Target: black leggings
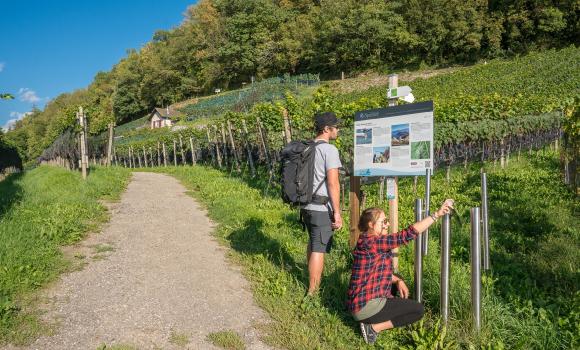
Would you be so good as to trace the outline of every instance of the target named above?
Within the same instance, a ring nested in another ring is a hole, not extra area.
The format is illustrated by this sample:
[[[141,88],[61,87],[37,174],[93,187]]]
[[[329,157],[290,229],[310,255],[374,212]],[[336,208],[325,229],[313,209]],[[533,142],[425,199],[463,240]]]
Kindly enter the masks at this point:
[[[393,324],[394,327],[401,327],[415,322],[421,319],[424,314],[424,306],[419,302],[409,299],[396,298],[388,298],[385,305],[378,313],[370,317],[359,321],[368,324],[375,324],[385,322],[390,320]]]

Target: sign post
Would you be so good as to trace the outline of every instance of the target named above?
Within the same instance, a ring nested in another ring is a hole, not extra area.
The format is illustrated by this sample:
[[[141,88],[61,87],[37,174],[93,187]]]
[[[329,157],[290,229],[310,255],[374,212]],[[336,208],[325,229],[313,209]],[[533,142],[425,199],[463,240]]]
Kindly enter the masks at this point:
[[[391,180],[391,191],[388,202],[389,225],[389,233],[394,233],[398,232],[398,176]],[[398,102],[397,90],[398,90],[398,74],[392,74],[388,76],[388,95],[393,92],[395,92],[394,96],[388,97],[388,103],[389,107],[397,106]],[[399,260],[398,255],[399,249],[395,247],[394,251],[393,262],[393,269],[395,273],[399,273]]]

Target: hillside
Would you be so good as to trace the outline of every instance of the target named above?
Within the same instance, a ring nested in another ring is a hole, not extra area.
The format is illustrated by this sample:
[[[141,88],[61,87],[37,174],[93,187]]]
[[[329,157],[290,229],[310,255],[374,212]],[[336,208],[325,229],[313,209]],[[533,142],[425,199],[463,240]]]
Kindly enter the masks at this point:
[[[485,157],[497,157],[502,147],[508,152],[529,148],[562,125],[576,128],[574,120],[580,94],[580,77],[577,63],[580,59],[580,49],[572,47],[561,50],[553,50],[535,53],[510,60],[493,60],[468,67],[426,73],[418,72],[401,74],[407,81],[401,79],[400,85],[410,84],[418,101],[435,100],[435,147],[453,156],[445,163],[469,161],[466,157],[451,154],[459,152],[452,147],[468,147],[472,152],[471,158],[476,158],[477,149],[486,148]],[[350,134],[354,112],[386,105],[386,86],[379,85],[363,90],[353,89],[354,86],[382,84],[381,79],[360,77],[339,82],[324,83],[313,92],[301,95],[285,94],[283,98],[272,102],[259,102],[248,111],[237,112],[224,106],[225,111],[204,119],[203,123],[188,126],[186,122],[180,131],[139,129],[130,133],[117,143],[117,156],[126,157],[130,148],[156,151],[160,142],[169,144],[181,137],[187,141],[191,135],[195,149],[209,147],[205,126],[213,135],[229,121],[238,132],[243,129],[242,120],[246,123],[250,137],[259,137],[257,122],[259,118],[267,135],[267,141],[272,149],[278,149],[283,143],[283,112],[287,109],[294,138],[310,138],[312,127],[312,115],[317,111],[332,110],[346,120],[343,131]],[[348,138],[340,141],[339,148],[349,160],[352,140]],[[431,74],[430,78],[422,79],[421,74]],[[233,137],[241,142],[243,137],[239,134]],[[185,149],[190,151],[191,144],[186,141]],[[174,153],[170,148],[168,157]]]
[[[97,73],[88,87],[56,96],[42,111],[36,110],[16,124],[10,136],[25,163],[31,163],[64,132],[75,125],[75,112],[82,104],[90,117],[90,134],[97,134],[104,131],[109,123],[114,122],[118,125],[140,118],[154,108],[210,94],[216,89],[231,90],[249,84],[252,80],[261,81],[270,77],[311,73],[328,80],[339,77],[343,71],[348,76],[368,71],[382,72],[411,71],[421,68],[469,65],[479,61],[505,57],[516,57],[533,51],[578,44],[577,27],[579,15],[573,1],[523,2],[495,2],[487,6],[480,2],[449,1],[443,2],[433,0],[421,1],[386,2],[377,0],[363,2],[352,0],[336,2],[322,2],[305,0],[278,2],[267,0],[229,1],[203,0],[188,8],[182,23],[174,29],[156,32],[150,41],[137,50],[132,50],[108,71]]]

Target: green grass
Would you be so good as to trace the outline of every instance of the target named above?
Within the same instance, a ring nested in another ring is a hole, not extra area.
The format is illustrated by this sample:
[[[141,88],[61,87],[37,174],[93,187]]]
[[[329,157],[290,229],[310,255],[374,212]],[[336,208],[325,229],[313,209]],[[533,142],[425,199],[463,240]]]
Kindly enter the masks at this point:
[[[244,342],[241,338],[236,332],[232,331],[221,331],[219,332],[211,333],[207,336],[208,340],[212,342],[216,346],[229,350],[242,350],[246,349]]]
[[[79,241],[88,231],[97,229],[108,218],[106,208],[97,200],[104,199],[114,200],[118,198],[129,180],[129,171],[125,169],[115,169],[97,168],[92,170],[86,182],[82,181],[81,174],[54,167],[42,166],[31,171],[11,176],[0,183],[0,344],[6,342],[23,343],[43,329],[34,313],[30,311],[27,299],[30,293],[45,285],[71,266],[64,258],[59,246]]]
[[[175,332],[176,331],[172,331],[170,335],[169,342],[178,346],[183,347],[184,347],[190,342],[189,337],[187,334]]]
[[[106,244],[99,244],[94,246],[93,245],[94,251],[94,252],[98,254],[99,253],[111,252],[115,250],[115,249],[112,245]]]
[[[105,344],[102,344],[95,349],[97,350],[136,350],[139,349],[135,346],[127,344],[118,344],[109,346]]]
[[[441,329],[438,322],[439,279],[438,226],[431,228],[429,250],[424,263],[424,296],[427,312],[423,322],[412,327],[385,332],[379,336],[378,345],[389,348],[469,348],[562,349],[579,347],[579,279],[577,271],[580,261],[579,204],[560,182],[556,155],[549,152],[539,152],[519,161],[512,159],[505,170],[485,165],[488,169],[492,273],[482,278],[483,325],[479,335],[471,331],[470,312],[469,229],[469,208],[479,204],[479,166],[453,168],[450,182],[446,183],[444,170],[435,172],[432,183],[432,206],[448,197],[455,198],[459,216],[453,218],[450,311],[450,321],[447,328]],[[353,320],[344,305],[350,273],[351,255],[348,246],[348,232],[344,229],[336,233],[334,251],[327,257],[320,296],[312,300],[303,301],[307,280],[307,269],[304,256],[307,237],[297,222],[297,212],[289,210],[279,199],[274,190],[264,193],[262,181],[234,177],[206,166],[158,169],[179,178],[208,209],[211,218],[219,224],[215,234],[232,249],[232,257],[245,267],[245,274],[252,283],[255,299],[269,313],[274,322],[266,327],[266,341],[273,345],[290,349],[357,349],[366,347]],[[400,182],[400,224],[405,225],[412,223],[414,194],[412,188],[412,178],[402,178]],[[401,249],[401,268],[404,278],[412,289],[413,251],[410,246]],[[365,186],[367,206],[386,205],[378,203],[376,185]],[[419,196],[424,192],[420,180]]]

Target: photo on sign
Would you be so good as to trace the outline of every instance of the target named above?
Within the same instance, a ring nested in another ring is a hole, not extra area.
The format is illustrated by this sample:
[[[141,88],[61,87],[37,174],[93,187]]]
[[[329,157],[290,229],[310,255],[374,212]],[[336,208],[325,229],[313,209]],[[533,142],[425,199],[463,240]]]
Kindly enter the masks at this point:
[[[397,125],[393,125],[392,127],[391,138],[391,145],[394,146],[404,146],[409,145],[409,124],[399,124]]]
[[[388,146],[381,146],[379,147],[373,147],[373,163],[388,163],[390,159],[390,147]]]
[[[356,129],[356,144],[371,144],[372,142],[372,129],[370,128],[366,128],[364,129]]]
[[[411,145],[411,159],[430,159],[430,153],[431,145],[430,141],[420,141],[416,142],[412,142]]]

